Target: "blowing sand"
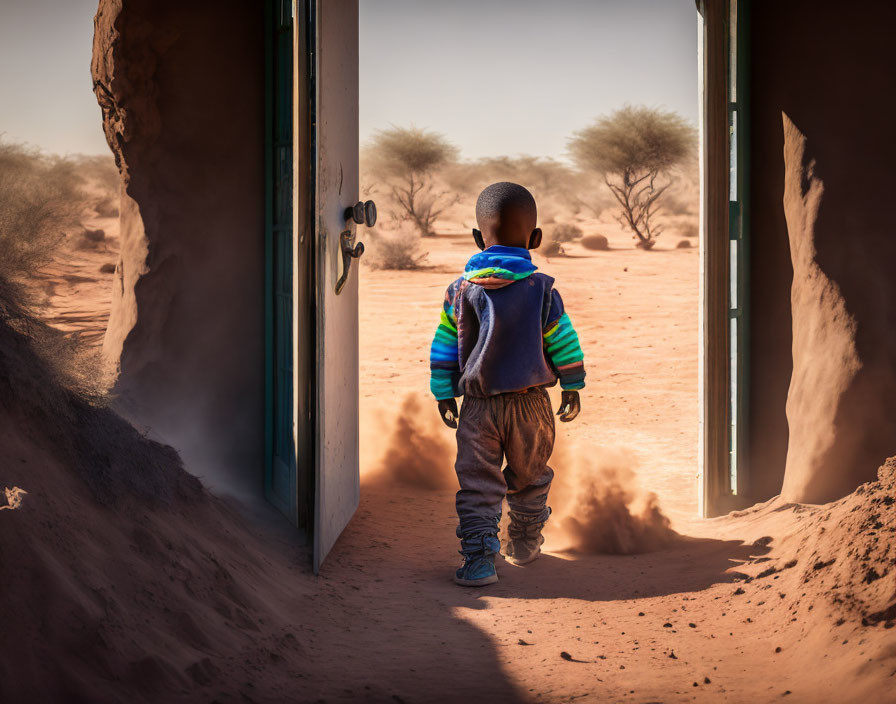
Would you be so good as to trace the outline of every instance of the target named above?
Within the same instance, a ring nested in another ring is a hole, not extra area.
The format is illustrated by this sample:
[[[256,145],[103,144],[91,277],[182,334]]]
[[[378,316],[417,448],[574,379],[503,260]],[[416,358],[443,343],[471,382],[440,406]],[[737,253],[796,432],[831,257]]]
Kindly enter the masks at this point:
[[[0,701],[177,702],[181,701],[562,702],[579,701],[892,702],[896,656],[896,570],[894,564],[896,464],[887,464],[878,481],[833,504],[811,507],[774,502],[722,519],[697,522],[694,478],[696,433],[696,251],[610,250],[535,263],[556,276],[583,341],[590,374],[581,417],[562,430],[555,464],[557,513],[543,558],[523,568],[500,564],[501,582],[481,590],[461,589],[450,581],[455,555],[451,432],[441,426],[426,391],[428,347],[444,288],[471,251],[465,236],[435,241],[429,272],[362,272],[362,398],[364,473],[361,506],[317,577],[310,574],[308,553],[274,516],[251,523],[232,505],[208,493],[183,473],[174,454],[110,418],[81,408],[49,388],[58,415],[47,415],[35,386],[8,383],[0,389],[0,484],[25,490],[17,508],[0,512],[0,582],[7,607],[0,635]],[[26,344],[4,325],[0,329],[0,380],[42,378]],[[88,432],[110,423],[117,433],[101,442]],[[122,469],[137,447],[144,456],[139,471]],[[168,488],[161,500],[146,493],[160,482]]]

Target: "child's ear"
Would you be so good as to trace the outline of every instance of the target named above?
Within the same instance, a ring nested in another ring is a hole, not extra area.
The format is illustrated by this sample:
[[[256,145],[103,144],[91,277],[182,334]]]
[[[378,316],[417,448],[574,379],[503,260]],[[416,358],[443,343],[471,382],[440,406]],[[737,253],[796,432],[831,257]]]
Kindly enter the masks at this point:
[[[473,238],[476,244],[480,250],[485,250],[485,243],[481,231],[475,228],[473,228],[472,232]]]
[[[528,245],[528,249],[532,250],[536,249],[540,246],[542,239],[542,232],[541,228],[535,228],[532,232],[530,236]]]

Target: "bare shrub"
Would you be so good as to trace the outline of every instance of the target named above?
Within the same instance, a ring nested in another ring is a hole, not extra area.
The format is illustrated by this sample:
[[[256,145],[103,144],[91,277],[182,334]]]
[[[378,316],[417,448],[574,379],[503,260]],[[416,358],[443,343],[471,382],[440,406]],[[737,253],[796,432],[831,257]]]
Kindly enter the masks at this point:
[[[609,244],[608,240],[605,236],[598,234],[585,237],[581,240],[581,243],[586,249],[600,251],[605,251],[609,250]]]
[[[393,127],[378,131],[363,151],[363,169],[366,178],[371,178],[374,183],[366,189],[373,194],[377,192],[377,184],[383,184],[391,199],[398,220],[412,224],[423,237],[433,236],[435,222],[446,209],[457,202],[457,197],[449,192],[438,189],[434,176],[435,172],[456,160],[458,149],[439,134],[413,127],[405,128]]]
[[[673,182],[667,178],[671,170],[692,158],[696,147],[696,133],[693,126],[676,113],[642,106],[627,106],[599,118],[594,124],[574,134],[569,143],[569,149],[576,162],[583,170],[600,175],[621,207],[619,222],[632,231],[638,247],[646,250],[653,247],[662,230],[653,222],[663,194]],[[667,179],[665,183],[658,183],[659,178]]]
[[[562,223],[550,228],[549,238],[559,243],[570,243],[583,238],[583,232],[581,228],[574,224]]]
[[[52,156],[15,144],[0,141],[0,277],[6,280],[10,286],[20,286],[50,260],[65,234],[78,226],[79,217],[85,206],[84,182],[73,160]],[[24,296],[24,288],[17,295]]]
[[[378,232],[370,233],[370,239],[372,254],[369,260],[370,265],[375,269],[390,270],[416,270],[422,268],[429,254],[422,250],[422,243],[419,235],[410,235],[401,232],[387,235]]]

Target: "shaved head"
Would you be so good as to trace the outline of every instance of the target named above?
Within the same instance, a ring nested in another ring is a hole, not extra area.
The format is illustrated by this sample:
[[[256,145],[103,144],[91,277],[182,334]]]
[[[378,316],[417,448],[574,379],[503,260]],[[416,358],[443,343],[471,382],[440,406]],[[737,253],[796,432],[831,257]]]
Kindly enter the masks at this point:
[[[476,220],[488,246],[495,244],[520,247],[527,247],[537,222],[537,211],[535,199],[527,189],[520,185],[509,182],[499,182],[486,187],[478,197],[476,205]]]
[[[477,200],[476,207],[476,219],[481,229],[487,222],[496,218],[500,220],[512,215],[528,217],[532,223],[530,229],[535,227],[537,216],[537,210],[534,198],[530,192],[522,186],[511,182],[499,182],[489,186],[482,191]]]

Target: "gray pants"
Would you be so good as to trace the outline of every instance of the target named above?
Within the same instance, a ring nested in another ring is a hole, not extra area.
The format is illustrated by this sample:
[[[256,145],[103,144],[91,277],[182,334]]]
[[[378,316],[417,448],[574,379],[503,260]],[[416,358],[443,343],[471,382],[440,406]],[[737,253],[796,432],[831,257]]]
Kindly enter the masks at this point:
[[[553,473],[547,462],[552,452],[555,438],[554,420],[548,394],[543,388],[537,388],[526,392],[502,394],[485,398],[466,396],[463,401],[456,435],[458,448],[455,468],[461,489],[456,494],[456,508],[460,523],[458,530],[459,537],[496,534],[505,495],[510,509],[530,514],[544,511]],[[506,455],[507,467],[501,471]]]

